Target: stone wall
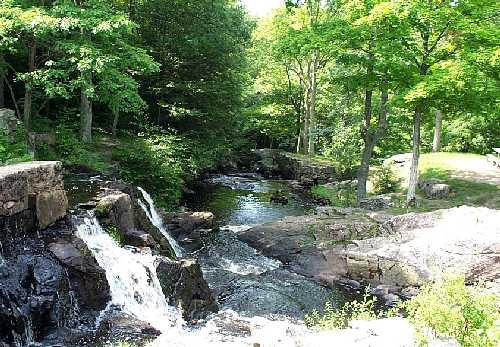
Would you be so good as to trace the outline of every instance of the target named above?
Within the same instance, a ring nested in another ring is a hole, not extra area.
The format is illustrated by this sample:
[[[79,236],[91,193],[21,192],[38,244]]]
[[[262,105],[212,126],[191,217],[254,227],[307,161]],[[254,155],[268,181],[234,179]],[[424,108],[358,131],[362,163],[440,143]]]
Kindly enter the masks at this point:
[[[20,219],[19,223],[15,223],[17,231],[23,232],[30,231],[35,227],[43,229],[65,216],[68,207],[68,203],[64,187],[62,172],[62,164],[56,161],[48,162],[43,162],[30,162],[0,167],[0,226],[5,227],[12,224],[12,220]],[[21,219],[20,216],[26,216]]]

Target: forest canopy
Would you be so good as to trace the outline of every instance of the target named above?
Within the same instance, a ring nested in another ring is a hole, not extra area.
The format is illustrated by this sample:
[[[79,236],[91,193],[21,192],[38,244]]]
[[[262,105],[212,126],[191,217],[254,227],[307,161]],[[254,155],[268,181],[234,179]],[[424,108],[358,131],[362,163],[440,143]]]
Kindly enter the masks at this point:
[[[358,177],[358,200],[366,196],[366,182],[371,165],[393,154],[413,151],[413,162],[408,193],[408,204],[415,198],[420,151],[449,151],[487,153],[499,143],[499,104],[500,38],[498,0],[427,0],[283,1],[283,5],[266,18],[252,18],[238,0],[167,1],[163,0],[1,0],[0,7],[0,108],[11,108],[22,123],[29,154],[35,152],[39,159],[61,159],[70,164],[90,163],[97,168],[103,159],[97,146],[104,135],[114,136],[119,145],[113,156],[120,174],[136,182],[154,186],[175,196],[185,180],[253,148],[271,147],[329,160],[342,170]],[[48,134],[56,138],[48,147],[33,134]]]

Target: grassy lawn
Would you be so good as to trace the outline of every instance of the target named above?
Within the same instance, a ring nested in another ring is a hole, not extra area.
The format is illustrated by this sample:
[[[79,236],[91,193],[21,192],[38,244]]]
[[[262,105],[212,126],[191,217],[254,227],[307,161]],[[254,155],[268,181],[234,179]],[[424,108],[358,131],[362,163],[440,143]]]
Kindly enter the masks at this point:
[[[463,205],[476,206],[483,206],[491,208],[500,209],[500,184],[482,182],[495,179],[495,175],[500,176],[500,171],[495,169],[486,162],[484,156],[474,154],[460,153],[430,153],[422,155],[419,167],[420,175],[420,180],[437,179],[451,186],[453,193],[446,199],[426,199],[422,192],[418,191],[419,202],[419,206],[410,210],[400,207],[393,208],[394,212],[401,213],[409,211],[430,211],[438,209],[449,208]],[[403,206],[405,189],[401,189],[401,199],[396,205]]]
[[[421,190],[417,190],[418,202],[418,207],[405,208],[406,192],[404,184],[392,195],[395,206],[388,211],[399,215],[409,212],[424,212],[466,205],[471,206],[482,206],[496,209],[500,209],[500,185],[486,182],[500,179],[500,171],[486,163],[484,156],[464,153],[431,153],[422,155],[419,167],[420,175],[420,180],[437,179],[451,186],[453,192],[447,199],[427,199]],[[353,189],[340,190],[327,185],[318,185],[311,188],[312,197],[328,200],[331,205],[342,207],[354,206],[356,197]],[[407,168],[396,168],[397,175],[404,179],[407,174]],[[374,166],[371,170],[377,170]]]

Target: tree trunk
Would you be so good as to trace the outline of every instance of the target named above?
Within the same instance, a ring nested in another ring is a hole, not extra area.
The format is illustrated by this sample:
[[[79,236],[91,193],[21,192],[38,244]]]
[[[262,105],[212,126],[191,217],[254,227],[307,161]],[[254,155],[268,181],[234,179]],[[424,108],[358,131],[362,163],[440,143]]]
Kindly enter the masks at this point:
[[[5,73],[0,66],[0,108],[5,108],[5,83],[4,85]]]
[[[364,142],[364,147],[361,161],[360,166],[357,173],[357,199],[358,205],[360,201],[366,197],[366,183],[368,178],[369,170],[369,164],[373,150],[373,142],[370,133],[370,127],[372,112],[372,97],[373,91],[369,89],[365,90],[364,113],[364,120],[363,125],[361,129],[361,136]]]
[[[4,80],[6,76],[5,62],[4,59],[3,55],[0,54],[0,108],[5,108],[5,85]]]
[[[437,109],[435,112],[435,127],[434,131],[433,148],[433,152],[440,152],[441,150],[441,141],[442,127],[442,123],[443,115],[441,110]]]
[[[415,109],[414,117],[413,136],[413,152],[411,165],[410,170],[410,174],[408,186],[407,199],[407,206],[415,205],[416,201],[416,189],[418,182],[418,169],[420,153],[420,137],[421,119],[422,115],[421,106],[417,105]]]
[[[88,143],[92,142],[92,104],[86,92],[85,87],[83,87],[81,91],[81,103],[80,107],[81,127],[81,138],[84,143]],[[90,73],[86,72],[87,73],[83,73],[83,78],[86,80],[87,84],[92,85],[92,77]]]
[[[317,51],[313,51],[313,57],[311,66],[310,77],[310,97],[309,118],[310,116],[309,125],[309,141],[307,150],[309,155],[315,155],[315,143],[316,121],[316,117],[315,108],[316,104],[317,82]]]
[[[112,134],[115,138],[116,137],[118,121],[119,119],[119,111],[117,110],[113,110],[113,117],[114,115],[112,130]]]
[[[370,122],[372,111],[372,91],[368,89],[365,93],[365,123],[362,134],[365,144],[362,155],[361,162],[357,175],[357,199],[358,205],[366,196],[366,191],[367,193],[366,185],[369,175],[370,161],[373,155],[373,151],[378,142],[385,133],[387,129],[387,113],[388,92],[384,90],[381,94],[380,101],[380,109],[376,131],[372,131],[370,127]]]
[[[24,123],[27,133],[29,133],[31,129],[31,123],[32,101],[32,83],[28,81],[25,85],[25,92],[23,114]],[[32,73],[35,69],[36,42],[31,42],[28,47],[28,71]]]
[[[302,141],[302,149],[303,153],[307,153],[307,152],[309,145],[309,123],[310,117],[309,119],[310,111],[310,97],[309,99],[310,93],[309,86],[306,86],[305,90],[304,101],[304,113],[303,120]]]

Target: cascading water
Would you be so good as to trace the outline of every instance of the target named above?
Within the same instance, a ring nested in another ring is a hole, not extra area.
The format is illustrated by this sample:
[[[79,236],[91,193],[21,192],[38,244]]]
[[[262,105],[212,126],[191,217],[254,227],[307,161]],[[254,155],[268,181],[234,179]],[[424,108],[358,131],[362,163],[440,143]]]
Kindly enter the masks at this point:
[[[83,240],[91,251],[99,264],[105,271],[110,287],[112,300],[110,304],[118,306],[123,311],[136,317],[141,320],[149,323],[160,331],[164,331],[181,323],[181,316],[176,308],[168,305],[162,291],[156,272],[155,262],[156,257],[149,252],[145,251],[140,252],[133,249],[122,248],[114,239],[105,232],[95,218],[84,218],[83,222],[77,226],[77,236]]]
[[[175,239],[172,237],[166,228],[162,219],[159,215],[155,207],[154,202],[151,196],[142,188],[138,187],[142,194],[144,199],[147,203],[149,207],[146,206],[142,200],[139,200],[139,204],[146,214],[150,220],[152,224],[156,226],[165,237],[166,237],[174,251],[176,256],[180,258],[183,254],[182,249]]]
[[[273,321],[261,317],[247,318],[229,310],[223,311],[211,318],[203,327],[196,329],[184,328],[180,310],[168,305],[162,291],[156,272],[155,262],[156,257],[149,252],[140,252],[131,248],[123,248],[110,236],[103,230],[96,218],[88,217],[77,223],[77,236],[83,240],[91,251],[99,264],[105,271],[110,286],[112,299],[110,305],[118,306],[122,311],[150,324],[163,333],[151,346],[169,346],[173,347],[202,346],[250,346],[256,342],[267,342],[274,347],[295,345],[294,341],[306,332],[305,326],[285,321]],[[237,329],[239,324],[242,332],[229,334],[230,329]]]

